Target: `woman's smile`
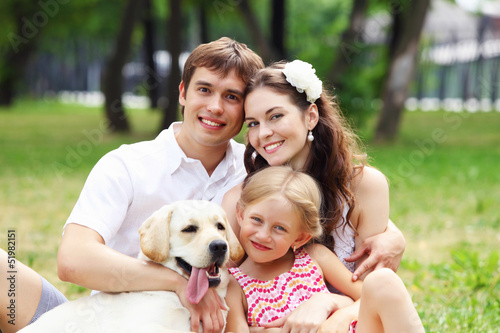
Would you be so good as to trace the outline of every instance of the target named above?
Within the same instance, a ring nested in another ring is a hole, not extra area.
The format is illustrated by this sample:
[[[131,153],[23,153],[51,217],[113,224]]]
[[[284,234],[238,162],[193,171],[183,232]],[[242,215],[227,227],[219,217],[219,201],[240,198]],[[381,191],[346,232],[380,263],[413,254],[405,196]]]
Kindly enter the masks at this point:
[[[277,148],[281,147],[283,145],[284,141],[284,140],[277,142],[266,145],[263,146],[263,149],[268,153],[272,153],[277,150]]]

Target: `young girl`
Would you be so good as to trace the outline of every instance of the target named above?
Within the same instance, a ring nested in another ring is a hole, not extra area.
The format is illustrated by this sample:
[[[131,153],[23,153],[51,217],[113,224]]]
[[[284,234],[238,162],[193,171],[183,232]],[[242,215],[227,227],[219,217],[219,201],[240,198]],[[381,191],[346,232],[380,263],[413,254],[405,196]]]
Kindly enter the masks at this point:
[[[316,183],[312,177],[286,166],[267,167],[250,176],[243,185],[241,197],[237,205],[237,219],[240,226],[240,241],[248,256],[239,267],[229,268],[233,277],[230,282],[226,300],[230,309],[227,321],[226,332],[246,332],[264,330],[267,324],[285,317],[305,301],[318,293],[328,293],[325,280],[340,291],[356,300],[363,296],[363,301],[358,301],[348,306],[359,309],[359,319],[351,315],[352,311],[337,310],[333,315],[339,317],[343,327],[336,327],[341,332],[423,332],[423,327],[403,284],[393,271],[388,269],[378,270],[367,277],[364,285],[360,280],[353,283],[350,272],[330,250],[319,244],[312,244],[309,240],[319,238],[322,233],[319,212],[321,201],[321,193]],[[270,328],[269,330],[290,332],[292,328],[285,325],[282,329]],[[325,330],[328,325],[323,325],[319,331]]]

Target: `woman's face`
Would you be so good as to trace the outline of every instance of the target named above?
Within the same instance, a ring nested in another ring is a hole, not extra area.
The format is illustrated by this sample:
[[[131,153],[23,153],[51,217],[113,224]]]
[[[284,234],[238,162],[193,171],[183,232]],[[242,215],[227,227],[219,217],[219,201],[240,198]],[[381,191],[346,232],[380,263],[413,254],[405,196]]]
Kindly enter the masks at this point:
[[[301,111],[291,100],[287,95],[279,94],[269,88],[262,87],[256,89],[246,96],[245,103],[245,122],[248,128],[248,136],[249,142],[264,159],[272,166],[282,165],[289,163],[295,169],[302,169],[305,165],[310,150],[311,144],[307,139],[308,130],[314,128],[317,121],[317,112],[316,107],[313,103],[306,112]]]

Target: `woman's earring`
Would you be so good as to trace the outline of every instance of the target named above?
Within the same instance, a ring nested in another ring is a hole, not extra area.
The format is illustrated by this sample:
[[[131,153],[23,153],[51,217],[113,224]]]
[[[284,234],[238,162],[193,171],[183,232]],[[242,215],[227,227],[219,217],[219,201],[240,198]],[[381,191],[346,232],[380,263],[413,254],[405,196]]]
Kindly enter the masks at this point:
[[[311,130],[310,129],[307,137],[308,141],[312,142],[313,140],[314,142],[314,137]]]

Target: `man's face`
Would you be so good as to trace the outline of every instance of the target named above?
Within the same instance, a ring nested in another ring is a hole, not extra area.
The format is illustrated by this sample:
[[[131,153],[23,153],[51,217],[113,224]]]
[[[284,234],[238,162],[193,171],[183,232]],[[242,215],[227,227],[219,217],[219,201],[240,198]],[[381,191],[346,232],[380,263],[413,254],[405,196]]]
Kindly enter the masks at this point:
[[[183,150],[191,145],[197,145],[214,147],[220,146],[225,148],[228,141],[240,132],[243,122],[243,96],[246,85],[232,70],[223,78],[216,72],[204,67],[196,68],[186,91],[183,81],[179,87],[180,92],[179,102],[184,108],[184,115],[183,128],[177,139]]]

